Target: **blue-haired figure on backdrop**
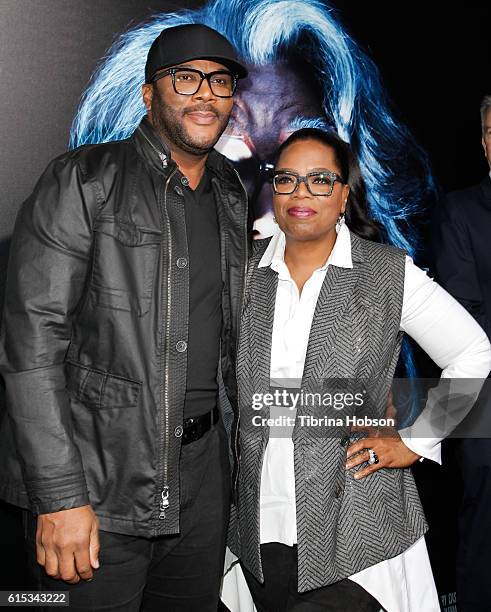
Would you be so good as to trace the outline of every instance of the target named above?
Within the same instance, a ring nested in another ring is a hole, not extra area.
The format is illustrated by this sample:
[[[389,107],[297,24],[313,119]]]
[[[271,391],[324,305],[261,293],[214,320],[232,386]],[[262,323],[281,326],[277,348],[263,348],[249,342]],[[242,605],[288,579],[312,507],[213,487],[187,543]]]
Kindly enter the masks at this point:
[[[224,34],[232,43],[249,69],[249,76],[240,83],[230,121],[217,146],[219,150],[237,164],[251,197],[256,230],[263,236],[272,235],[271,189],[265,187],[276,148],[294,131],[304,127],[332,128],[350,144],[358,158],[367,187],[371,214],[384,227],[387,241],[415,255],[417,236],[411,222],[412,218],[434,194],[434,186],[426,154],[415,142],[409,132],[392,114],[376,66],[345,30],[330,3],[318,0],[213,0],[200,9],[158,14],[142,24],[120,35],[106,55],[85,92],[71,129],[70,147],[125,138],[131,134],[145,113],[140,94],[146,55],[152,42],[162,29],[184,23],[204,23]]]

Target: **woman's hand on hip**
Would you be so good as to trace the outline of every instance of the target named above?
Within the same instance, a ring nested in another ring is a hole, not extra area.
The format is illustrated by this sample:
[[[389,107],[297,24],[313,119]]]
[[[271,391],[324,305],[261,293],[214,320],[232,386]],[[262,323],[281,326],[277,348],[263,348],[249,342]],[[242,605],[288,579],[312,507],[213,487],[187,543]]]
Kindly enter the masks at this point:
[[[376,428],[372,427],[353,427],[351,431],[368,431],[368,436],[353,443],[348,446],[346,467],[347,471],[368,461],[369,465],[354,474],[354,478],[358,480],[367,476],[382,468],[405,468],[410,466],[421,457],[408,448],[404,443],[396,429],[389,427]]]

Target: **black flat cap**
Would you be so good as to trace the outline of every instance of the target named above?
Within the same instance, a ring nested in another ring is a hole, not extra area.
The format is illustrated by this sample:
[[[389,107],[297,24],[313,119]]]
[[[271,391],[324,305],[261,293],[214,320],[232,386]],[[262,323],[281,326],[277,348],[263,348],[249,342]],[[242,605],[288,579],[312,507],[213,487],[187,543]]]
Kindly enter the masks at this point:
[[[224,65],[239,78],[247,77],[247,69],[239,62],[234,48],[226,38],[214,29],[201,24],[186,24],[168,28],[162,31],[152,44],[149,51],[145,67],[145,82],[149,83],[156,72],[161,69],[177,65],[195,59],[207,59],[215,61]]]

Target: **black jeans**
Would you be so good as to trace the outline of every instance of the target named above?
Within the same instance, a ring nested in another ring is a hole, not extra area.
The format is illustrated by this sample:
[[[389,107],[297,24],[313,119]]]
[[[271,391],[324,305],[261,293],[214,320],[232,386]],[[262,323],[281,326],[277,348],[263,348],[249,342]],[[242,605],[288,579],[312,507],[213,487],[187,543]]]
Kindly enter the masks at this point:
[[[355,582],[345,579],[331,585],[302,593],[298,593],[297,582],[297,546],[291,547],[277,543],[261,544],[261,552],[264,580],[263,584],[259,583],[249,571],[242,565],[244,574],[258,612],[379,612],[381,606],[371,595]]]
[[[101,531],[100,569],[95,570],[93,581],[82,581],[75,585],[50,578],[36,561],[35,538],[37,520],[32,514],[25,512],[24,525],[30,565],[36,589],[70,591],[70,611],[97,611],[102,610],[132,612],[216,612],[224,561],[225,539],[230,497],[230,479],[226,436],[220,421],[214,428],[197,441],[182,447],[181,460],[181,533],[175,536],[163,536],[151,539]]]

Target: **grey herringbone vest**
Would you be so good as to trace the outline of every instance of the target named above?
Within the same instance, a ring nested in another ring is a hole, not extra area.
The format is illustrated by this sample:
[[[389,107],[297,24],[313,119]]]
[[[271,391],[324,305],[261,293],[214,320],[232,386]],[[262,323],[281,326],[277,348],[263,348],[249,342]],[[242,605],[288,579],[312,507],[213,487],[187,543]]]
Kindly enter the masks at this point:
[[[345,471],[346,441],[338,436],[318,436],[311,427],[298,427],[299,410],[293,435],[297,515],[298,549],[298,588],[301,592],[327,585],[401,553],[423,535],[428,528],[410,469],[383,469],[357,482],[352,473]],[[366,241],[351,233],[353,269],[329,266],[318,300],[310,334],[302,384],[304,390],[312,389],[315,381],[337,378],[362,380],[374,402],[376,416],[384,417],[387,397],[400,349],[402,334],[399,330],[403,295],[405,256],[400,249]],[[251,427],[251,398],[254,393],[263,393],[269,390],[271,344],[277,281],[277,274],[269,267],[257,268],[268,241],[260,241],[250,261],[249,281],[244,303],[238,355],[238,375],[240,419],[240,465],[238,489],[238,515],[230,546],[259,581],[263,580],[260,554],[259,507],[261,468],[269,433],[268,427]],[[267,409],[262,409],[262,416],[269,416]]]

